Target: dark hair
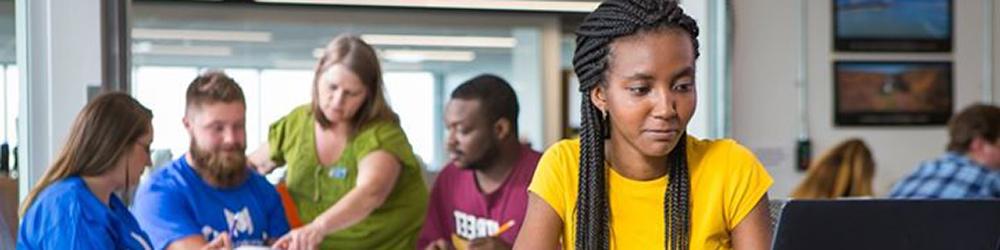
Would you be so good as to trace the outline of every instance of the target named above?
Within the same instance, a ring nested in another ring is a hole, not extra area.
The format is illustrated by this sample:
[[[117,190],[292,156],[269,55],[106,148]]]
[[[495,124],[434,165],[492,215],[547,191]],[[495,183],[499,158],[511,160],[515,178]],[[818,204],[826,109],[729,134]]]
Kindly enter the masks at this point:
[[[369,93],[364,102],[352,119],[351,123],[355,130],[373,121],[387,121],[398,123],[398,117],[388,104],[384,95],[381,67],[374,48],[355,35],[340,35],[332,39],[325,48],[316,68],[314,76],[312,99],[312,110],[315,120],[324,128],[328,128],[331,124],[327,117],[319,110],[318,89],[322,74],[335,65],[342,65],[356,75]]]
[[[35,200],[40,192],[52,184],[71,176],[100,176],[110,171],[130,152],[129,150],[140,137],[151,131],[152,112],[126,93],[112,92],[97,96],[85,106],[75,119],[65,143],[55,160],[47,169],[43,175],[29,192],[21,206],[20,213],[22,217]]]
[[[210,70],[196,77],[189,85],[186,91],[186,110],[193,108],[200,108],[201,105],[219,102],[238,102],[246,106],[245,97],[241,88],[234,80],[221,71],[214,70]]]
[[[950,139],[947,150],[965,154],[969,149],[970,145],[975,138],[981,138],[991,142],[997,142],[1000,137],[1000,107],[984,104],[975,104],[964,109],[953,117],[949,122],[949,131]]]
[[[580,161],[578,195],[576,210],[575,249],[605,249],[609,248],[608,231],[609,215],[604,148],[604,141],[611,124],[607,120],[607,116],[592,104],[589,92],[599,85],[605,86],[607,68],[610,56],[610,45],[618,38],[649,32],[671,31],[689,35],[694,51],[694,58],[699,57],[697,37],[699,32],[695,20],[685,14],[675,0],[610,0],[602,3],[586,18],[577,30],[577,46],[573,60],[574,69],[580,81],[580,89],[582,93],[582,128],[580,140]],[[689,237],[689,180],[686,155],[686,133],[669,154],[668,186],[665,191],[664,217],[666,228],[664,238],[669,249],[687,249]]]
[[[517,133],[517,120],[519,112],[519,104],[515,92],[505,80],[495,75],[489,74],[482,74],[462,83],[450,95],[450,99],[479,100],[482,110],[490,122],[495,122],[501,118],[507,118],[512,124],[513,132]]]

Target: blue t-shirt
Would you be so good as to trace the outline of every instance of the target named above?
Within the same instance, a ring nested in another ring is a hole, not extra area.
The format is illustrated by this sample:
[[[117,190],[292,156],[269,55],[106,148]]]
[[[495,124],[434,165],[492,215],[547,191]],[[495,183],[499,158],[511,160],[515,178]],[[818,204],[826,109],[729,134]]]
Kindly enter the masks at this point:
[[[136,220],[116,195],[111,196],[107,207],[93,194],[80,177],[72,176],[54,183],[43,190],[26,212],[21,222],[16,248],[21,250],[40,249],[151,249],[149,237],[140,228]]]
[[[249,176],[245,182],[234,188],[218,188],[209,186],[186,161],[186,157],[182,155],[179,159],[151,174],[150,178],[140,185],[132,208],[140,224],[149,234],[156,249],[164,249],[174,241],[193,236],[201,236],[209,242],[222,232],[228,232],[235,246],[250,245],[263,246],[269,240],[278,238],[288,232],[289,228],[279,195],[276,189],[262,176],[247,168]]]

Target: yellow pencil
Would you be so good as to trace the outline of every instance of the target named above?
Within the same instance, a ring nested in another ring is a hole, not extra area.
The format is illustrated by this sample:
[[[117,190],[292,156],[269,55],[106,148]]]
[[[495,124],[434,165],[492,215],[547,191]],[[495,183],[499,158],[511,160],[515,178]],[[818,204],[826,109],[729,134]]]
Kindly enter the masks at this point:
[[[513,220],[509,220],[509,221],[499,227],[497,231],[490,235],[490,237],[497,237],[512,227],[515,223],[515,221]]]

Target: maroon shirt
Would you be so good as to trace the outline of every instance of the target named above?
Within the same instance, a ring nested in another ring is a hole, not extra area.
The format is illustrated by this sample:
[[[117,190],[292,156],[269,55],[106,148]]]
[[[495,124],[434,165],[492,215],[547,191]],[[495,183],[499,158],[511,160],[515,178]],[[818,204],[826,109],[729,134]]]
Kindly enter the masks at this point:
[[[450,244],[451,234],[455,234],[466,239],[485,237],[497,231],[501,225],[513,220],[515,225],[501,234],[500,238],[512,245],[523,223],[528,197],[527,189],[541,154],[522,144],[519,157],[512,171],[497,190],[492,193],[484,194],[479,190],[473,170],[461,169],[450,162],[437,177],[429,199],[429,204],[425,222],[418,243],[418,249],[423,249],[434,240],[443,239]]]

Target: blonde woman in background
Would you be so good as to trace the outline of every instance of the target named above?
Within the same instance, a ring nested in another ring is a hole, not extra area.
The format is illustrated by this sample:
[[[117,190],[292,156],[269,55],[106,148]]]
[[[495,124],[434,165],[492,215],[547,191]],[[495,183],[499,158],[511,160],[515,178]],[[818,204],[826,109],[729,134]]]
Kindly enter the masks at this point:
[[[862,140],[857,138],[851,138],[841,143],[825,153],[821,158],[811,164],[806,176],[802,183],[796,188],[790,197],[798,199],[830,199],[844,197],[873,197],[872,182],[875,170],[875,164],[870,150]]]

